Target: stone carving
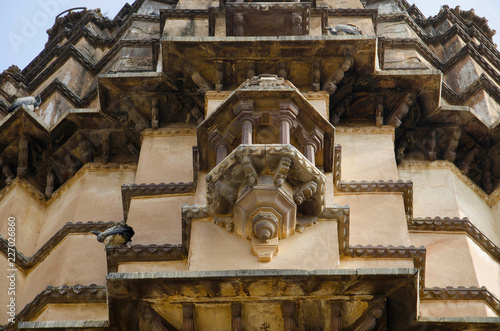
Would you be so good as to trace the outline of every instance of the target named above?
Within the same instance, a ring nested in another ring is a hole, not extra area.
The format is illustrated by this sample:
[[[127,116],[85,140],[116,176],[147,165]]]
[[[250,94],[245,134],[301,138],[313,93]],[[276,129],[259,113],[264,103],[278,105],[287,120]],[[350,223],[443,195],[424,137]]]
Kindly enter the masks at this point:
[[[255,62],[249,62],[247,65],[247,79],[250,79],[256,76],[256,66]]]
[[[384,121],[383,114],[384,110],[383,103],[383,98],[382,96],[377,99],[376,116],[376,126],[380,127],[382,126]]]
[[[391,125],[397,128],[402,124],[401,119],[407,114],[410,109],[410,107],[414,105],[416,96],[412,93],[409,93],[404,97],[386,119],[386,123],[387,125]]]
[[[399,145],[396,151],[396,159],[399,163],[403,160],[405,153],[405,151],[413,149],[415,145],[415,140],[414,133],[411,131],[407,131],[405,137]]]
[[[339,189],[341,188],[341,158],[342,154],[341,153],[342,149],[341,145],[336,144],[334,148],[334,183],[336,188]]]
[[[212,86],[200,73],[192,64],[188,63],[184,65],[184,71],[189,75],[194,83],[199,87],[198,91],[202,94],[210,90],[213,90]]]
[[[20,178],[24,178],[27,176],[28,170],[28,147],[29,141],[27,136],[26,135],[22,135],[20,140],[19,141],[18,165],[17,172],[17,176]]]
[[[241,314],[241,303],[232,303],[231,306],[231,330],[234,331],[241,331],[242,327]]]
[[[430,134],[427,139],[428,151],[428,157],[430,161],[435,161],[437,158],[437,152],[436,147],[437,143],[436,134],[436,130],[431,130]]]
[[[194,331],[194,304],[187,303],[182,305],[183,319],[182,330],[185,331]]]
[[[287,157],[282,157],[279,164],[274,176],[274,182],[277,187],[281,187],[284,183],[287,177],[289,169],[291,164],[291,160]]]
[[[483,163],[484,164],[483,169],[483,187],[486,193],[490,194],[493,190],[493,182],[492,169],[491,171],[492,165],[492,161],[490,158],[486,158]]]
[[[234,13],[233,16],[233,22],[234,26],[233,30],[234,32],[234,36],[244,36],[244,26],[245,22],[244,13]]]
[[[228,217],[224,217],[216,216],[218,217],[214,217],[214,223],[224,229],[228,232],[230,233],[234,232],[234,224],[232,218]]]
[[[317,187],[317,183],[310,181],[310,182],[303,184],[294,195],[294,200],[297,205],[299,205],[306,201],[309,198],[315,193],[316,193]]]
[[[216,183],[215,188],[216,192],[222,197],[230,203],[233,204],[236,202],[237,196],[238,194],[237,189],[225,182],[221,181],[220,181]]]
[[[267,243],[272,238],[277,237],[278,228],[278,224],[279,220],[272,212],[259,211],[252,221],[253,235],[262,243]]]
[[[461,130],[455,129],[452,133],[449,138],[448,144],[445,151],[444,156],[445,159],[451,162],[454,162],[456,157],[456,150],[458,146],[460,137],[461,137]]]
[[[353,64],[353,59],[351,55],[347,53],[344,60],[339,67],[327,78],[325,83],[323,89],[331,94],[333,94],[337,89],[337,84],[344,78],[345,72],[349,70]]]
[[[253,165],[250,157],[246,156],[244,156],[242,160],[242,165],[244,172],[246,176],[248,185],[252,187],[257,183],[257,176],[258,176],[254,166]]]
[[[292,331],[296,330],[295,319],[295,303],[292,301],[287,301],[289,300],[282,302],[281,309],[282,307],[283,322],[284,330],[287,331]]]
[[[462,161],[460,166],[460,170],[465,174],[468,174],[469,171],[472,163],[474,161],[475,157],[479,155],[480,150],[478,146],[475,146],[470,150]]]
[[[101,160],[103,164],[107,164],[109,162],[110,152],[110,133],[103,133],[101,137],[102,153]]]
[[[321,62],[319,61],[315,61],[313,64],[313,80],[312,89],[314,92],[318,92],[320,89],[321,69]]]
[[[15,178],[14,174],[11,170],[8,164],[6,163],[4,158],[2,157],[0,157],[0,164],[1,170],[3,174],[5,177],[5,183],[6,185],[10,185]]]
[[[151,107],[152,115],[151,126],[153,130],[155,130],[159,128],[160,119],[159,118],[160,115],[159,110],[159,99],[155,97],[151,101]]]
[[[342,303],[339,301],[331,301],[331,330],[334,331],[341,331],[342,329]]]
[[[287,79],[287,66],[286,62],[282,61],[280,61],[278,65],[279,67],[278,72],[278,76],[283,78],[286,79]]]
[[[92,161],[92,148],[91,143],[87,140],[86,140],[84,136],[80,131],[77,135],[78,146],[79,152],[80,157],[79,157],[83,164],[88,163]]]
[[[489,305],[496,313],[500,313],[500,301],[490,292],[484,287],[479,288],[477,287],[466,287],[462,286],[456,287],[449,286],[445,288],[434,287],[432,288],[427,288],[420,294],[421,300],[463,300],[484,301],[488,303]]]
[[[54,186],[55,178],[54,173],[52,169],[52,166],[49,166],[47,173],[46,180],[45,196],[49,199],[52,195],[54,190]]]
[[[348,111],[352,101],[352,98],[351,94],[343,99],[339,107],[338,106],[333,116],[333,120],[332,121],[334,125],[337,125],[340,121],[341,116],[346,112]]]
[[[303,17],[301,13],[292,13],[292,34],[295,35],[303,35]]]
[[[215,80],[216,84],[215,87],[216,91],[222,91],[223,87],[224,68],[224,64],[221,62],[217,62],[216,65],[216,71]]]
[[[377,321],[383,316],[384,312],[382,308],[382,305],[375,305],[377,306],[373,307],[359,319],[358,320],[352,330],[355,331],[369,331],[374,330],[375,326],[377,325]]]

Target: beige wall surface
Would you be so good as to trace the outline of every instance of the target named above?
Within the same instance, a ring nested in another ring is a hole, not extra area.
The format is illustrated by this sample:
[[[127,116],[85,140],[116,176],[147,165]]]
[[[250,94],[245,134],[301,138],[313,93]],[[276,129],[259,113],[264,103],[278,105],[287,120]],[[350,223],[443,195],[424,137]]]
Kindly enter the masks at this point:
[[[394,152],[394,143],[392,133],[373,128],[373,132],[382,132],[379,134],[373,134],[353,132],[346,132],[346,129],[337,127],[335,143],[342,145],[342,181],[362,181],[397,180],[398,176]]]
[[[420,316],[425,317],[499,317],[496,313],[492,311],[490,307],[486,303],[479,301],[460,301],[456,300],[450,301],[441,300],[436,302],[430,301],[424,301],[420,303]]]
[[[47,304],[44,308],[32,321],[65,321],[88,320],[108,320],[108,309],[106,303],[101,304],[91,303],[85,304]]]
[[[307,227],[303,234],[298,233],[288,238],[279,241],[279,252],[269,263],[258,262],[257,257],[251,253],[251,242],[233,233],[229,233],[224,229],[208,221],[193,220],[189,259],[189,270],[224,270],[247,269],[305,269],[305,270],[338,268],[339,260],[337,233],[337,223],[333,221],[319,221],[314,226]]]
[[[401,245],[406,246],[410,246],[410,240],[408,232],[403,200],[402,195],[398,193],[388,194],[383,193],[359,194],[345,194],[337,193],[335,197],[336,203],[340,205],[348,205],[350,208],[350,245],[381,245],[386,246],[391,245],[396,246]]]
[[[155,244],[182,244],[182,229],[181,208],[183,204],[192,205],[195,199],[195,195],[173,195],[168,196],[149,198],[134,198],[131,201],[127,223],[134,228],[135,232],[133,239],[133,245],[140,244],[144,245]]]
[[[136,184],[148,183],[193,182],[193,158],[192,147],[197,145],[196,135],[193,131],[193,134],[187,135],[147,135],[143,137],[136,178]]]

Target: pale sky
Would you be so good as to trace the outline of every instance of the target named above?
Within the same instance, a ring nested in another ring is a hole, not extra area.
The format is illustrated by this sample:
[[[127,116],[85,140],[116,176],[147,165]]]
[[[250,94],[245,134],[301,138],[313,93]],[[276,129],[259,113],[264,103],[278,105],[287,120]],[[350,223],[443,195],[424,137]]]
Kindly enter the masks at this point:
[[[121,0],[0,0],[0,43],[1,47],[0,58],[0,72],[15,63],[22,69],[42,51],[47,40],[46,30],[52,27],[56,16],[67,9],[77,7],[86,7],[90,9],[101,8],[102,13],[113,19],[127,1]],[[426,17],[436,15],[442,5],[446,3],[453,9],[458,3],[464,11],[474,8],[478,16],[485,16],[489,21],[489,26],[499,32],[494,38],[494,42],[500,45],[500,0],[408,0],[410,4],[415,3]],[[135,0],[129,0],[130,5]]]

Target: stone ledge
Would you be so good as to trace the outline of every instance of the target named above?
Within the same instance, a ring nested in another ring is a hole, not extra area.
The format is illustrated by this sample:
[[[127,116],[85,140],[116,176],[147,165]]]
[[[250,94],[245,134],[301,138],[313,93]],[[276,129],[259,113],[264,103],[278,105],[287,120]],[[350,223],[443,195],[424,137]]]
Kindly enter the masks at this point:
[[[25,322],[20,322],[18,325],[18,329],[22,330],[45,329],[58,329],[75,328],[88,330],[99,329],[103,328],[108,329],[109,325],[108,321],[79,320],[80,321],[47,321]]]

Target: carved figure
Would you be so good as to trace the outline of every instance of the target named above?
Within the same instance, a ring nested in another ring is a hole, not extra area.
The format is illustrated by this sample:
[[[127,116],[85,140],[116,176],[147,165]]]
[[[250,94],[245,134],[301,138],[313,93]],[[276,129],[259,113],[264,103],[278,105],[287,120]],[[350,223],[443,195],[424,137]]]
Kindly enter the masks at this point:
[[[460,169],[464,174],[467,174],[469,172],[471,164],[479,153],[479,148],[480,147],[476,146],[472,149],[471,149],[464,159],[462,161]]]
[[[79,152],[81,157],[80,158],[83,163],[88,163],[92,161],[92,147],[89,141],[87,141],[82,133],[80,131],[77,136]]]
[[[340,121],[341,116],[347,111],[349,110],[352,100],[352,96],[350,95],[343,99],[339,107],[337,108],[335,113],[333,117],[333,121],[332,121],[334,125],[337,125]]]
[[[77,165],[72,161],[72,157],[71,153],[67,152],[64,158],[65,159],[66,167],[70,173],[70,175],[73,175],[77,170]]]
[[[492,160],[490,158],[486,158],[484,161],[483,182],[483,187],[486,193],[490,194],[493,190],[493,181],[491,169],[492,164]]]
[[[151,126],[153,130],[155,130],[159,128],[159,106],[158,108],[159,99],[157,98],[153,98],[151,102],[152,116]]]
[[[428,157],[430,161],[433,161],[437,159],[436,144],[437,146],[436,134],[436,130],[432,130],[427,140],[428,150]]]
[[[287,177],[290,165],[291,165],[291,160],[287,157],[282,157],[279,164],[274,176],[274,182],[277,187],[281,187],[284,183]]]
[[[54,173],[52,169],[52,166],[49,166],[46,178],[46,182],[45,195],[48,199],[49,198],[52,196],[54,190],[54,186],[55,178]]]
[[[132,227],[126,224],[122,223],[118,223],[103,232],[99,231],[89,231],[96,235],[98,241],[103,243],[106,245],[110,245],[114,246],[119,245],[124,245],[131,241],[131,239],[135,233]]]
[[[404,157],[405,151],[408,150],[412,150],[415,144],[415,139],[413,135],[413,133],[408,131],[405,138],[400,144],[396,152],[396,158],[399,163]]]
[[[298,13],[293,13],[292,16],[292,34],[295,35],[302,35],[303,33],[303,19],[302,14]]]
[[[250,79],[256,76],[256,67],[255,62],[249,62],[247,65],[247,79]]]
[[[224,66],[222,62],[217,62],[216,65],[216,75],[215,79],[216,83],[215,87],[216,91],[222,91],[223,87],[223,86]]]
[[[234,25],[234,35],[237,36],[243,36],[244,34],[244,13],[234,13],[233,19]]]
[[[451,162],[454,162],[456,157],[456,151],[461,135],[461,131],[457,129],[453,131],[451,136],[450,136],[449,140],[444,156],[445,159]]]
[[[376,126],[381,127],[383,124],[384,119],[383,116],[384,109],[383,104],[383,97],[379,97],[377,100],[376,115]]]
[[[10,185],[14,179],[15,178],[14,174],[11,170],[7,163],[5,161],[3,157],[0,157],[0,165],[3,175],[6,177],[5,182],[6,185]]]
[[[297,205],[299,205],[306,201],[309,198],[315,193],[317,189],[317,185],[313,180],[302,185],[295,194],[294,196],[294,200]]]
[[[109,162],[110,142],[110,133],[103,133],[101,138],[102,150],[102,163],[106,164]]]
[[[193,81],[199,88],[199,92],[203,94],[204,93],[210,90],[212,90],[212,86],[211,85],[195,68],[192,64],[186,64],[184,67],[185,72],[190,75],[190,76]]]
[[[17,174],[19,178],[23,178],[26,177],[28,168],[28,138],[24,135],[20,138],[19,144],[18,163]]]
[[[314,92],[318,92],[320,89],[321,68],[321,62],[319,61],[315,61],[313,65],[313,82],[312,89]]]
[[[364,315],[356,322],[356,326],[353,329],[353,331],[370,331],[374,329],[377,323],[377,320],[381,318],[383,315],[383,311],[381,307],[377,306]]]
[[[330,27],[326,27],[327,30],[333,35],[360,35],[363,33],[362,32],[356,25],[352,24],[343,24],[339,25],[336,25],[334,28]]]
[[[278,76],[283,77],[285,79],[287,79],[287,69],[286,62],[279,62],[279,65]]]
[[[31,111],[33,111],[38,108],[41,103],[41,96],[38,96],[35,100],[35,97],[31,96],[27,96],[29,97],[25,97],[17,98],[13,103],[8,109],[9,113],[14,111],[15,110],[19,107],[23,106],[27,106]]]

